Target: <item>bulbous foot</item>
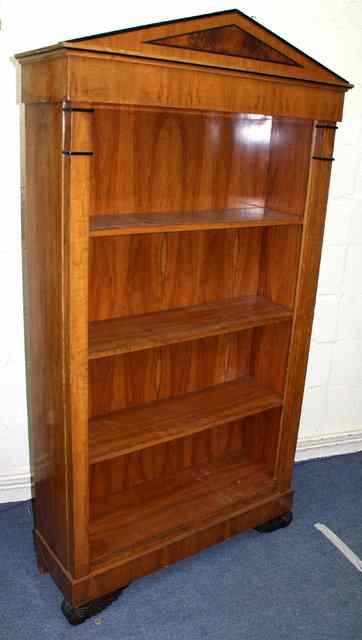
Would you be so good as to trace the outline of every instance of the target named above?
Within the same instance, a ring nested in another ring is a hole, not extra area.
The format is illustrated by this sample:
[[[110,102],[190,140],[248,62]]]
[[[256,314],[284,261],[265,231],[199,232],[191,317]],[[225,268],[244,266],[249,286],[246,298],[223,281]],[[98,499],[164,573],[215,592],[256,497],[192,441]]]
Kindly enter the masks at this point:
[[[274,519],[256,527],[254,529],[260,533],[269,533],[278,530],[278,529],[288,527],[291,523],[293,519],[293,512],[289,511]]]
[[[77,625],[81,624],[91,617],[96,615],[105,609],[115,601],[121,595],[123,588],[120,589],[77,607],[74,607],[65,600],[63,600],[61,607],[62,613],[71,625]]]

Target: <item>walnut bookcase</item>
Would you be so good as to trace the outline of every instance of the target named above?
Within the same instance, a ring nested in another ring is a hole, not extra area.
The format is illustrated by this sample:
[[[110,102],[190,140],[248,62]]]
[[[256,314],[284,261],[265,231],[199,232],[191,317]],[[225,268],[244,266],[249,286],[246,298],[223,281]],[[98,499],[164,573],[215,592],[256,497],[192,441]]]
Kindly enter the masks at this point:
[[[49,570],[65,596],[63,612],[75,624],[110,603],[128,582],[251,527],[265,530],[287,525],[291,521],[293,463],[312,323],[336,123],[341,117],[347,82],[237,10],[233,10],[60,43],[56,46],[17,55],[21,63],[26,132],[26,201],[24,221],[24,251],[29,368],[28,379],[35,489],[35,543],[40,570]]]

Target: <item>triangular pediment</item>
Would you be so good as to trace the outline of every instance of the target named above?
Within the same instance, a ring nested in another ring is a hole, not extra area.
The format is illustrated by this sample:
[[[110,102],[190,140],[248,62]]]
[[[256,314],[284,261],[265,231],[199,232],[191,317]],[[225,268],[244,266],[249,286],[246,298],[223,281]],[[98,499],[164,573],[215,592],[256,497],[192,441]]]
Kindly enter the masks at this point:
[[[51,50],[62,48],[91,51],[121,56],[132,56],[219,69],[223,69],[261,76],[290,79],[332,85],[347,89],[352,86],[345,80],[283,39],[238,10],[234,9],[215,13],[125,29],[61,42]]]
[[[239,27],[235,24],[229,24],[223,26],[215,27],[157,39],[148,41],[148,43],[197,51],[203,51],[207,53],[233,56],[269,62],[275,62],[280,64],[297,65],[297,63],[285,55]]]

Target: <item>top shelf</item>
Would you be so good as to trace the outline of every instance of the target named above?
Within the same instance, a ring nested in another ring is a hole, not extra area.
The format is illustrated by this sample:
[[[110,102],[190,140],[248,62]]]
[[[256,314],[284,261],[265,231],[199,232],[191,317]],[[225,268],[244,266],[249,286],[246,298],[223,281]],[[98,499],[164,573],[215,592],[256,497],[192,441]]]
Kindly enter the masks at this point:
[[[302,224],[302,218],[296,215],[277,212],[266,208],[246,205],[241,208],[192,212],[162,213],[141,213],[127,214],[95,215],[90,217],[90,237],[113,236],[165,232],[228,228],[257,227],[283,225]]]

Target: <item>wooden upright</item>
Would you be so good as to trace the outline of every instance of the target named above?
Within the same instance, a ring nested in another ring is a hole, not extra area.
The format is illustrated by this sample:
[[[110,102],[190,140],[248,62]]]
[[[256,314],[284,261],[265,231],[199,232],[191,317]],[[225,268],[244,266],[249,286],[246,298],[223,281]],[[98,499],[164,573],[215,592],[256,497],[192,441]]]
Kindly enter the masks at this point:
[[[26,200],[24,222],[29,373],[28,381],[35,491],[35,543],[40,570],[48,570],[64,594],[63,612],[75,624],[110,603],[127,583],[253,526],[262,532],[291,523],[293,465],[315,300],[336,123],[340,119],[348,82],[238,11],[234,10],[82,38],[16,56],[22,65],[22,95],[26,117]]]

